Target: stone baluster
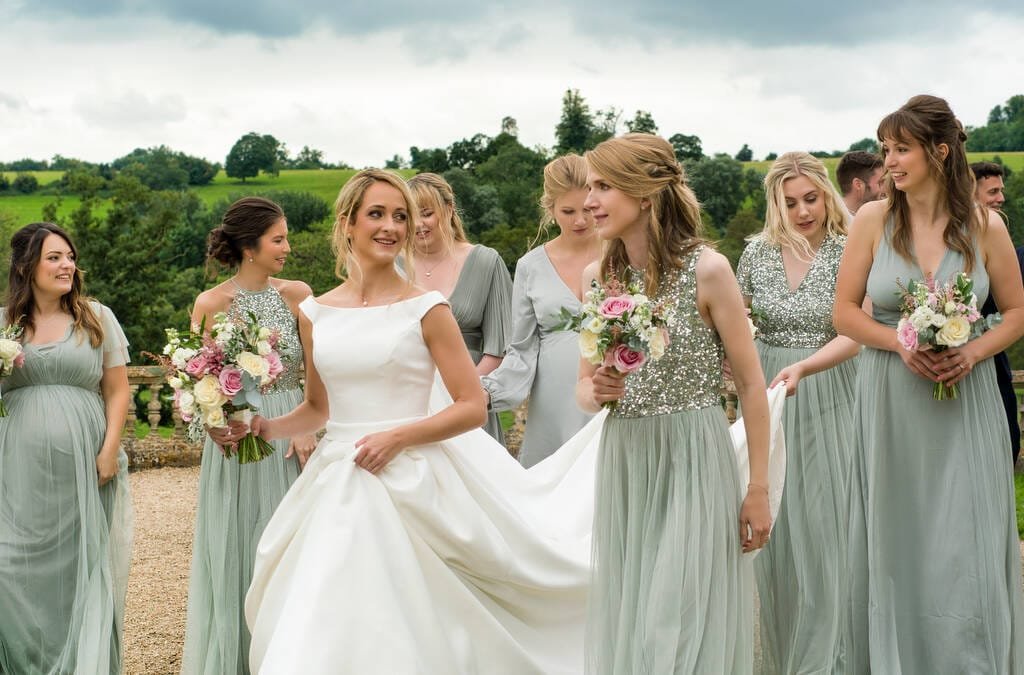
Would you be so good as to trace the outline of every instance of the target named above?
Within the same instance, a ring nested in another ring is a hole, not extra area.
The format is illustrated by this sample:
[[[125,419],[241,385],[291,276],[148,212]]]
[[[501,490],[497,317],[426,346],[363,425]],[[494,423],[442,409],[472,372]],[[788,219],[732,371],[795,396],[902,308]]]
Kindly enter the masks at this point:
[[[150,399],[147,406],[148,410],[147,417],[151,432],[155,433],[159,425],[161,416],[161,407],[160,394],[163,387],[163,381],[149,384]]]
[[[125,426],[124,436],[128,438],[134,438],[137,418],[136,405],[136,398],[139,388],[139,384],[130,382],[129,384],[130,392],[130,403],[128,408]]]

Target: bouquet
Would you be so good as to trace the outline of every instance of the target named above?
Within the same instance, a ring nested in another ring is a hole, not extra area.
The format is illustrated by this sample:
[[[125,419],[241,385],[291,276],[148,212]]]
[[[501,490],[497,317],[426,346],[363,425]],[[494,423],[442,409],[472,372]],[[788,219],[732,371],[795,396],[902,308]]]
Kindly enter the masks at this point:
[[[953,281],[940,287],[932,279],[925,282],[910,280],[905,286],[898,281],[901,299],[901,317],[896,328],[898,341],[907,351],[931,350],[940,352],[952,347],[960,346],[1002,321],[998,313],[982,318],[977,305],[977,298],[973,291],[973,281],[961,271]],[[934,385],[933,396],[936,400],[957,399],[960,391],[957,385],[948,385],[940,382]]]
[[[209,335],[204,335],[205,321],[198,331],[181,334],[175,329],[166,329],[168,341],[163,350],[163,357],[158,357],[168,370],[167,381],[174,391],[174,402],[183,420],[189,424],[188,437],[197,442],[204,436],[205,427],[226,428],[229,420],[237,420],[249,424],[253,413],[262,405],[262,391],[284,371],[278,351],[279,333],[261,325],[256,315],[250,312],[246,321],[230,322],[224,313],[218,313]],[[243,464],[259,461],[273,453],[274,447],[264,439],[249,432],[238,444],[238,461]]]
[[[592,364],[613,366],[620,373],[629,373],[641,368],[648,359],[656,361],[663,356],[669,343],[668,328],[675,322],[674,311],[664,303],[656,303],[643,294],[636,284],[624,284],[611,274],[609,279],[603,287],[597,280],[592,281],[590,289],[586,292],[580,312],[576,314],[563,307],[561,311],[562,329],[578,332],[581,355]],[[614,408],[614,402],[609,402],[603,407]]]
[[[0,330],[0,379],[12,374],[14,368],[22,366],[25,358],[22,345],[20,341],[24,328],[14,323]],[[8,412],[0,394],[0,417],[6,417]]]

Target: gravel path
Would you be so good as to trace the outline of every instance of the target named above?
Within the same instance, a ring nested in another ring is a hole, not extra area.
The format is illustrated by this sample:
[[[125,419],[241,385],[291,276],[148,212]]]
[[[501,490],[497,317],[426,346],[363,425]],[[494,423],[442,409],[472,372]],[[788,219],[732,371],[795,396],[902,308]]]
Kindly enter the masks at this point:
[[[124,641],[126,675],[177,675],[180,671],[195,507],[199,471],[198,467],[151,469],[133,472],[130,476],[136,523],[132,567],[129,580]],[[755,662],[760,660],[758,645],[755,636]]]

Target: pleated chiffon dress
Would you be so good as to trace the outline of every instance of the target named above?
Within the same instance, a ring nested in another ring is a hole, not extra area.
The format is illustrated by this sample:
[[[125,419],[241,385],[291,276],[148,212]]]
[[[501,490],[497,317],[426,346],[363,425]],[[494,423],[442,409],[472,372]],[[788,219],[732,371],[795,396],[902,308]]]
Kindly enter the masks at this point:
[[[786,400],[783,416],[787,453],[786,479],[780,510],[774,523],[770,541],[759,554],[754,564],[760,603],[760,633],[764,673],[831,673],[842,671],[841,629],[846,606],[845,579],[849,467],[851,461],[856,358],[800,380],[797,393]],[[836,279],[846,237],[826,236],[803,280],[794,291],[790,289],[780,247],[758,239],[749,242],[736,269],[740,287],[759,317],[756,345],[766,380],[770,381],[783,369],[814,354],[837,335],[832,322]]]
[[[122,666],[121,640],[133,530],[133,517],[125,452],[119,452],[117,476],[102,487],[98,486],[96,459],[106,433],[106,412],[99,385],[105,368],[124,366],[128,361],[127,341],[111,310],[95,302],[90,303],[105,333],[101,345],[93,348],[88,335],[69,327],[63,339],[49,344],[24,344],[25,361],[2,385],[8,416],[0,418],[0,673],[14,675],[44,673],[119,674]],[[7,324],[0,310],[0,325]]]
[[[259,462],[241,465],[235,455],[227,459],[208,436],[203,448],[189,590],[185,642],[182,667],[183,675],[228,675],[248,673],[250,636],[244,617],[244,598],[251,581],[257,545],[265,527],[299,472],[297,457],[285,458],[289,443],[287,439],[272,441],[275,452]],[[256,292],[239,290],[229,310],[229,317],[244,318],[251,311],[258,316],[262,325],[279,331],[281,338],[277,347],[285,369],[264,395],[260,415],[270,418],[283,415],[294,409],[303,399],[301,384],[302,351],[295,317],[278,291],[270,287]]]
[[[933,398],[933,383],[910,372],[896,352],[864,348],[858,367],[849,541],[850,611],[846,643],[849,673],[885,673],[895,675],[917,673],[1024,673],[1024,640],[1019,539],[1016,526],[1013,478],[1007,467],[1009,440],[991,358],[978,363],[961,383],[959,399],[938,401]],[[876,252],[866,285],[876,320],[894,328],[900,317],[897,281],[924,280],[919,266],[897,255],[890,245],[891,220]],[[936,273],[936,281],[944,284],[965,268],[962,255],[948,249]],[[989,293],[989,279],[979,250],[971,276],[980,305]]]
[[[752,576],[749,561],[743,558],[738,531],[741,487],[738,468],[720,395],[723,350],[717,333],[703,322],[696,305],[696,265],[699,249],[679,269],[667,271],[655,299],[673,303],[677,317],[664,358],[649,362],[626,378],[626,393],[605,421],[597,463],[593,540],[594,573],[587,615],[587,673],[604,674],[660,675],[699,673],[749,673],[752,668]],[[635,280],[643,282],[640,272],[632,271]]]

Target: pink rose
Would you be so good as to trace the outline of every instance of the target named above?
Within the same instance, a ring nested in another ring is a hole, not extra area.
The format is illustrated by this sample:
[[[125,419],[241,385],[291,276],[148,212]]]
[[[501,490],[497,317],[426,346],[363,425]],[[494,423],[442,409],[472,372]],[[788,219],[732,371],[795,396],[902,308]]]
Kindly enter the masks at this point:
[[[616,318],[633,309],[635,304],[631,296],[626,295],[622,296],[616,296],[605,299],[602,304],[599,311],[602,316],[606,318],[612,319]]]
[[[235,367],[227,366],[222,369],[218,377],[219,382],[222,390],[225,395],[231,397],[235,396],[242,388],[243,383],[241,371]]]
[[[911,322],[907,319],[901,319],[897,326],[897,338],[901,345],[908,351],[916,351],[918,348],[918,335]]]
[[[281,362],[280,357],[276,351],[272,351],[264,356],[268,364],[268,376],[272,379],[276,378],[281,373],[284,371],[284,367]]]
[[[13,361],[13,367],[22,367],[25,361],[25,356],[24,352],[20,352]]]
[[[205,374],[208,365],[206,356],[203,353],[198,354],[188,361],[185,367],[185,372],[190,376],[197,379]]]
[[[617,370],[623,373],[630,373],[640,368],[647,361],[647,356],[641,351],[635,351],[623,344],[619,344],[612,349],[609,356],[610,365],[614,366]]]

